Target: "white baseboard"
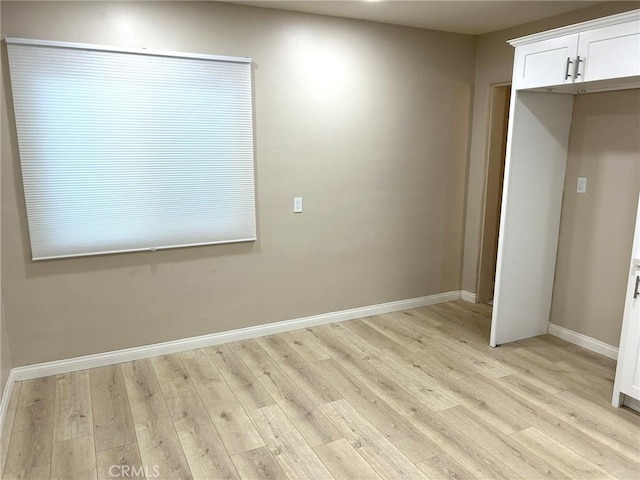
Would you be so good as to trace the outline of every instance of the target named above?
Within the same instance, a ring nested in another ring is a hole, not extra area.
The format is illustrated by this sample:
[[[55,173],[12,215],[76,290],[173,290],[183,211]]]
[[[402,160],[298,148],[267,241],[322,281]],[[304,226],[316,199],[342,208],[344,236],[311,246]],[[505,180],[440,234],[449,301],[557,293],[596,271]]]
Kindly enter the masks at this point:
[[[460,293],[461,295],[461,299],[465,301],[473,303],[477,303],[477,295],[474,293],[462,290]]]
[[[548,332],[549,334],[560,338],[594,352],[615,360],[618,358],[618,348],[595,339],[552,323],[549,323]]]
[[[461,299],[461,291],[453,291],[440,294],[333,312],[301,318],[200,336],[119,350],[14,368],[11,372],[15,382],[115,364],[179,352],[279,333],[337,322],[404,310]]]
[[[3,431],[4,423],[16,380],[15,375],[13,370],[11,370],[8,376],[6,384],[0,402],[0,435]]]

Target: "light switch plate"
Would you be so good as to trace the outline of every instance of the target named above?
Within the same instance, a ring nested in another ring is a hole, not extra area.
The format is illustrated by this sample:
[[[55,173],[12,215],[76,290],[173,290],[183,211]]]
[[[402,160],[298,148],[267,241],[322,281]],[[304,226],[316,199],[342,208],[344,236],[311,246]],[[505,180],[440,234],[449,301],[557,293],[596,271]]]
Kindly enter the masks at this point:
[[[587,178],[585,177],[578,177],[577,182],[577,193],[584,194],[586,193],[587,187]]]
[[[302,213],[303,209],[303,198],[301,197],[294,197],[294,213]]]

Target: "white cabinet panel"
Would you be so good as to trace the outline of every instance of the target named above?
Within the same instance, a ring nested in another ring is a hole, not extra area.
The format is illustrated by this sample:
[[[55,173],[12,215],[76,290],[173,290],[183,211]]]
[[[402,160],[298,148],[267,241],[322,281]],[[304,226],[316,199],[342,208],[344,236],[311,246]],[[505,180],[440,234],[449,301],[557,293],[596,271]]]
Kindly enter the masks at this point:
[[[514,90],[512,94],[503,197],[490,344],[494,346],[541,334],[547,333],[552,294],[570,127],[573,107],[573,96]]]
[[[625,306],[616,374],[612,404],[619,407],[621,402],[620,396],[621,393],[640,401],[640,294],[638,290],[640,286],[640,200],[639,200],[632,257],[625,301]]]
[[[578,55],[580,63],[576,82],[592,81],[640,75],[640,21],[632,21],[583,32],[579,34],[578,47]]]
[[[513,82],[516,89],[532,88],[572,83],[575,65],[574,63],[578,47],[579,34],[572,34],[517,47],[516,53]]]

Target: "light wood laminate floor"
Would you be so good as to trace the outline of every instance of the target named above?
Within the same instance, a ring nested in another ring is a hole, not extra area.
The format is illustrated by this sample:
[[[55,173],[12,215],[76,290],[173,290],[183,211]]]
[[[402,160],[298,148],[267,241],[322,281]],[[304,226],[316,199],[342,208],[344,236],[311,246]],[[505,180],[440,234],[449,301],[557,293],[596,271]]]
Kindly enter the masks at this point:
[[[88,479],[135,478],[164,479],[449,479],[640,479],[640,417],[634,411],[609,406],[616,363],[551,336],[538,337],[491,349],[488,345],[490,307],[458,301],[159,357],[16,384],[2,438],[0,465],[5,479]]]

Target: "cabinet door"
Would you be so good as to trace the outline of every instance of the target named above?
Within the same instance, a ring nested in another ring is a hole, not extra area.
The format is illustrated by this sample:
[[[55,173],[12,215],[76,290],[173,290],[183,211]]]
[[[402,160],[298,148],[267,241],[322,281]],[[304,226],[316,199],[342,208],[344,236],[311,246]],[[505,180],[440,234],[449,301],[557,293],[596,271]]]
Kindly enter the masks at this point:
[[[580,62],[576,82],[592,81],[640,75],[640,21],[636,20],[579,33],[578,52]]]
[[[640,275],[640,201],[639,199],[631,265],[625,300],[625,306],[614,389],[613,406],[620,406],[620,392],[640,401]]]
[[[519,89],[561,85],[567,83],[573,83],[574,65],[573,63],[577,54],[579,34],[573,34],[516,47],[513,82],[515,88]]]

